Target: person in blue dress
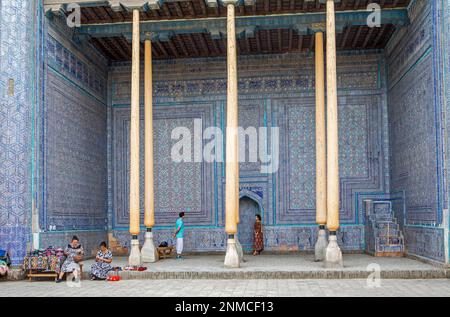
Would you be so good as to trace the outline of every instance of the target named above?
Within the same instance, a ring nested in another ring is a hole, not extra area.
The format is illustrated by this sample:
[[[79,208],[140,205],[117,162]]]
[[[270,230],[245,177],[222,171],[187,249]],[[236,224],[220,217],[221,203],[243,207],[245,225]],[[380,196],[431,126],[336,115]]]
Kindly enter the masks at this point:
[[[91,280],[107,280],[109,270],[110,271],[114,269],[111,265],[112,259],[112,254],[110,250],[108,250],[106,242],[101,242],[100,246],[100,250],[98,252],[96,256],[95,263],[91,267]]]
[[[179,214],[179,218],[177,219],[175,227],[175,231],[173,235],[174,239],[176,236],[176,247],[177,259],[182,259],[183,244],[184,232],[184,224],[183,219],[185,214],[184,212],[180,212]]]

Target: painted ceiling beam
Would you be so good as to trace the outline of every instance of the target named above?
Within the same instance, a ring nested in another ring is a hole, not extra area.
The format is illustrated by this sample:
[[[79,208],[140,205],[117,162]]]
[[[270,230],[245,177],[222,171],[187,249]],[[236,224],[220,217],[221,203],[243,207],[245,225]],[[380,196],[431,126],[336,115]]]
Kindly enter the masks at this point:
[[[87,7],[110,6],[115,11],[129,11],[135,9],[143,10],[144,11],[160,9],[163,3],[178,2],[190,1],[188,0],[80,0],[76,1],[72,0],[44,0],[44,9],[46,13],[56,13],[65,11],[68,5],[76,3],[82,7]],[[219,0],[204,0],[206,5],[210,7],[217,7],[222,2]],[[257,0],[241,0],[238,2],[247,6],[254,5]]]
[[[298,13],[294,14],[279,14],[260,16],[242,16],[236,17],[236,31],[241,37],[243,33],[252,34],[257,30],[274,29],[293,29],[304,35],[313,33],[315,26],[325,21],[325,13]],[[141,36],[144,38],[146,34],[153,34],[153,37],[158,37],[162,39],[168,39],[177,34],[202,33],[210,33],[214,39],[225,35],[226,31],[226,17],[218,17],[216,18],[186,19],[180,20],[152,20],[142,21],[140,25]],[[78,28],[76,32],[80,35],[88,35],[94,37],[101,37],[124,36],[129,39],[131,39],[132,22],[121,22],[119,23],[93,24],[85,24]],[[336,27],[338,32],[349,26],[363,26],[367,25],[367,18],[372,13],[364,10],[356,10],[354,11],[346,11],[336,12]],[[405,25],[409,24],[409,17],[406,9],[384,9],[381,13],[381,24]]]
[[[73,4],[77,4],[81,7],[90,7],[107,6],[109,5],[109,1],[105,0],[86,0],[82,1],[64,0],[44,0],[44,9],[45,13],[55,13],[64,12],[68,6]]]

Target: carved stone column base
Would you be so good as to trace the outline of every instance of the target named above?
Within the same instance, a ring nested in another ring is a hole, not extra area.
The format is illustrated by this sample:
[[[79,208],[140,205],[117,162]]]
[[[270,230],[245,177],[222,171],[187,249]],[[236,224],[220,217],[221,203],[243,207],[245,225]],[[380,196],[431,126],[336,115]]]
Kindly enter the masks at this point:
[[[224,264],[226,268],[239,268],[240,266],[240,262],[239,255],[237,250],[236,243],[234,237],[230,237],[227,242],[227,247]]]
[[[342,253],[338,245],[337,240],[336,233],[334,232],[330,232],[328,245],[326,249],[324,265],[325,268],[343,268],[343,264]]]
[[[141,253],[139,247],[139,241],[136,236],[136,238],[132,238],[131,243],[131,247],[128,264],[131,266],[140,266],[142,261],[141,257]]]
[[[141,258],[143,263],[153,263],[159,260],[159,258],[157,250],[154,244],[153,235],[152,231],[147,231],[145,234],[145,239],[144,244],[141,250]]]
[[[319,228],[318,237],[317,241],[315,245],[315,262],[320,262],[325,260],[326,251],[328,244],[326,233],[324,226],[320,226]]]

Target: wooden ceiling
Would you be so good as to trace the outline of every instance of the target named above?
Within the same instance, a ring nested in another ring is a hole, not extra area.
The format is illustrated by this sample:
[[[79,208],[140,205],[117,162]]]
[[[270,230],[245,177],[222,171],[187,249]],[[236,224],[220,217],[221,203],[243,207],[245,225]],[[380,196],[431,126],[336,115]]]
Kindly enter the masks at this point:
[[[172,2],[164,2],[160,9],[141,12],[141,21],[154,20],[181,19],[189,19],[211,17],[222,17],[226,16],[226,8],[222,6],[212,7],[208,7],[203,0],[188,0],[190,1]],[[309,1],[303,0],[256,0],[255,5],[246,6],[242,5],[237,8],[236,13],[237,16],[261,15],[289,13],[324,12],[326,7],[319,0]],[[82,15],[81,20],[81,24],[94,24],[103,23],[126,22],[132,21],[132,13],[125,11],[114,12],[109,6],[99,6],[95,7],[83,7],[81,10]],[[409,4],[411,0],[341,0],[340,4],[336,5],[336,11],[359,10],[365,10],[369,3],[379,3],[383,9],[392,8],[405,7]]]
[[[237,49],[239,55],[297,52],[313,51],[314,47],[314,35],[299,35],[295,29],[273,27],[275,29],[264,29],[255,31],[253,36],[238,38]],[[166,41],[154,41],[152,47],[153,59],[162,59],[208,57],[226,56],[226,40],[223,36],[213,39],[209,33],[192,33],[190,34],[177,34]],[[141,21],[155,20],[190,19],[226,16],[226,8],[222,6],[209,7],[205,4],[205,0],[187,0],[178,2],[164,2],[160,9],[141,12]],[[397,27],[392,24],[386,24],[379,28],[370,28],[366,26],[348,26],[341,32],[337,34],[337,50],[352,50],[383,49]],[[299,0],[256,0],[255,5],[246,6],[241,4],[236,11],[237,16],[248,16],[291,13],[324,12],[326,7],[317,0],[313,1]],[[114,62],[131,60],[131,43],[123,36],[112,35],[108,37],[91,37],[90,42],[107,57]],[[123,10],[117,12],[106,6],[98,6],[94,7],[82,7],[82,25],[127,22],[132,21],[131,13]],[[337,11],[366,10],[368,3],[377,2],[383,9],[392,8],[402,8],[408,5],[411,0],[343,0],[335,6]],[[141,54],[145,52],[142,44]]]
[[[297,32],[291,29],[257,30],[254,37],[238,38],[237,45],[238,55],[281,53],[309,51],[314,50],[314,36],[310,35],[299,36]],[[153,59],[193,58],[198,57],[214,57],[226,55],[226,38],[212,39],[209,33],[196,33],[194,34],[181,34],[173,36],[169,41],[156,41],[152,43]],[[371,28],[364,26],[354,26],[345,28],[343,33],[337,34],[337,50],[383,49],[395,30],[395,26],[390,24],[377,28]],[[107,38],[91,38],[91,43],[112,61],[131,61],[131,44],[123,37],[109,37]],[[141,53],[144,54],[144,48],[142,43]]]

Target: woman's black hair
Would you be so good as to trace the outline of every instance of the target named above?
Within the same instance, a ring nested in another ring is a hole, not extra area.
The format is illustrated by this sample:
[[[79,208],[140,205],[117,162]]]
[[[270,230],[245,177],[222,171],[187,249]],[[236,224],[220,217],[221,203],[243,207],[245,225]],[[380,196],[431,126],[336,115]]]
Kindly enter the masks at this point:
[[[186,214],[184,212],[180,212],[179,215],[180,218],[184,216]]]
[[[103,241],[100,243],[100,247],[102,247],[102,246],[106,248],[107,248],[107,245],[105,241]]]
[[[262,221],[260,220],[262,219],[260,214],[256,214],[256,218],[257,216],[258,220]]]
[[[73,240],[79,241],[79,238],[75,235],[73,236],[71,241],[75,241]]]

